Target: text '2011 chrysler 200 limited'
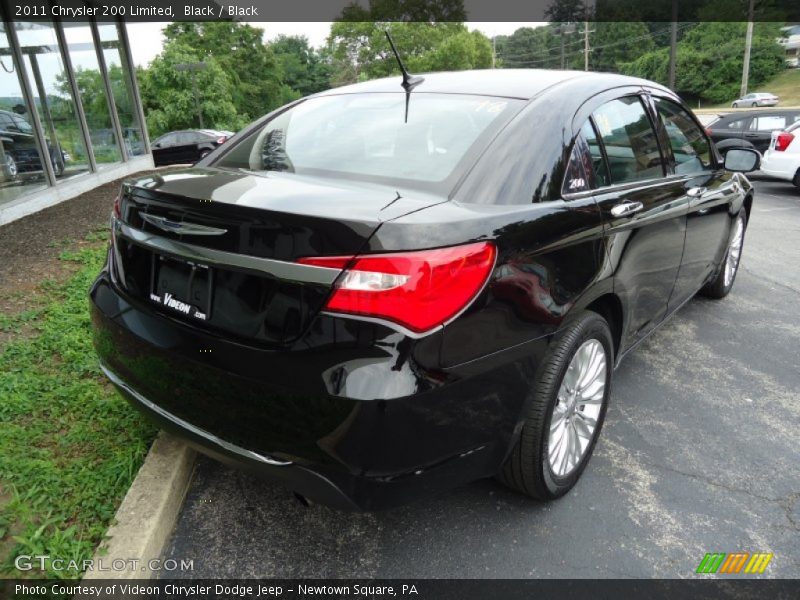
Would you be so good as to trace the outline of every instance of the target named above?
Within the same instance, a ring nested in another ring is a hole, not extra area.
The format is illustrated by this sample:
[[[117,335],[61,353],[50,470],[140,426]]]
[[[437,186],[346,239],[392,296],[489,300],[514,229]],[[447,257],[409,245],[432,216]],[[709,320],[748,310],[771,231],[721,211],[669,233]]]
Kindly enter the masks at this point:
[[[133,404],[207,454],[278,481],[305,497],[343,508],[377,509],[494,475],[521,492],[540,499],[555,499],[573,487],[589,460],[607,410],[612,372],[624,355],[697,292],[721,299],[733,286],[754,192],[743,173],[758,167],[757,152],[731,149],[724,162],[681,99],[657,83],[616,75],[531,69],[428,74],[403,87],[396,77],[331,90],[285,106],[249,126],[194,167],[149,175],[125,183],[114,206],[109,260],[90,291],[95,341],[104,372]]]

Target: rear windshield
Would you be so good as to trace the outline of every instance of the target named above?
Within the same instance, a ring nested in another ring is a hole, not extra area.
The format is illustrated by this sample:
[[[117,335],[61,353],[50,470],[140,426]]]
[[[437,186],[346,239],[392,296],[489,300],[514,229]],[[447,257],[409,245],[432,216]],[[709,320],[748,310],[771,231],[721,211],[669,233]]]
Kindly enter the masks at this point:
[[[373,93],[326,96],[308,99],[267,122],[215,162],[212,166],[260,172],[278,171],[381,180],[386,179],[432,184],[444,182],[457,173],[460,165],[483,148],[490,137],[523,103],[517,99],[445,94],[427,94],[414,91],[410,94],[406,119],[406,97],[404,93]]]

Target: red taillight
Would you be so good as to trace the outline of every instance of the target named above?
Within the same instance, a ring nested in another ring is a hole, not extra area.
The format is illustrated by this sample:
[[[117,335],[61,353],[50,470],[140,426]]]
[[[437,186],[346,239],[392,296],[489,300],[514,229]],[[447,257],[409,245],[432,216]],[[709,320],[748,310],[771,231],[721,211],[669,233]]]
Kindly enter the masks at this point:
[[[710,127],[706,127],[705,130],[706,135],[710,137],[712,136],[712,131]]]
[[[785,151],[794,139],[794,134],[787,132],[782,132],[777,135],[775,145],[775,151]]]
[[[343,268],[353,260],[353,264],[338,278],[333,292],[324,309],[333,312],[381,318],[397,323],[416,333],[426,332],[448,321],[466,307],[475,297],[488,279],[495,262],[495,246],[488,241],[460,246],[428,250],[387,254],[366,255],[359,257],[311,257],[299,259],[300,263],[333,268]]]
[[[224,136],[217,139],[217,144],[223,144],[227,139],[228,138]]]
[[[121,219],[121,195],[117,195],[114,201],[113,208],[113,216],[118,219]]]

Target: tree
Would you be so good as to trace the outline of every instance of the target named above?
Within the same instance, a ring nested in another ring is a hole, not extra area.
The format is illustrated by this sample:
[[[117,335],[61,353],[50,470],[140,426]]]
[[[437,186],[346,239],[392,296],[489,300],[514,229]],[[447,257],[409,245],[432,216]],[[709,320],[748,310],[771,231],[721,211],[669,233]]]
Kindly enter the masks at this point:
[[[746,24],[741,22],[703,22],[684,35],[677,48],[677,68],[676,91],[689,99],[700,99],[716,103],[727,102],[738,96],[743,64],[743,55]],[[776,41],[780,34],[780,23],[759,22],[755,24],[751,57],[750,84],[753,89],[773,77],[785,68],[783,48]],[[668,49],[660,49],[643,54],[637,59],[622,65],[622,72],[666,83],[667,78]]]
[[[151,138],[172,130],[199,127],[197,108],[198,102],[207,126],[223,129],[237,130],[250,119],[238,111],[234,99],[234,86],[228,74],[214,57],[200,55],[195,49],[173,40],[166,44],[161,54],[154,59],[147,70],[140,69],[137,74]],[[206,64],[206,69],[192,72],[180,71],[175,67],[180,64],[202,61]],[[200,90],[199,98],[195,97],[194,89]],[[192,76],[196,77],[196,87],[192,83]]]
[[[497,54],[500,60],[500,66],[507,68],[558,68],[560,64],[560,40],[555,33],[555,28],[551,26],[544,26],[536,28],[523,27],[516,30],[509,36],[498,36],[496,40]]]
[[[246,121],[256,118],[285,103],[295,95],[282,81],[281,69],[271,49],[262,42],[263,30],[238,22],[173,22],[164,29],[165,45],[178,44],[185,48],[190,48],[200,61],[213,60],[229,78],[231,99],[241,117]]]
[[[593,24],[594,32],[591,38],[591,45],[593,49],[590,55],[590,63],[592,71],[619,72],[622,64],[636,59],[644,53],[654,50],[655,46],[650,31],[644,22],[598,22]],[[580,51],[579,56],[571,64],[583,68],[584,57]]]
[[[328,40],[328,48],[332,58],[334,70],[333,84],[338,85],[397,74],[398,67],[384,32],[389,30],[407,68],[413,72],[486,68],[491,66],[492,50],[490,41],[480,32],[470,32],[463,23],[451,22],[419,22],[340,21],[333,23]]]
[[[281,35],[269,45],[283,73],[283,83],[298,92],[298,96],[304,96],[322,91],[330,87],[331,65],[317,52],[309,45],[308,40],[305,36],[289,36]]]

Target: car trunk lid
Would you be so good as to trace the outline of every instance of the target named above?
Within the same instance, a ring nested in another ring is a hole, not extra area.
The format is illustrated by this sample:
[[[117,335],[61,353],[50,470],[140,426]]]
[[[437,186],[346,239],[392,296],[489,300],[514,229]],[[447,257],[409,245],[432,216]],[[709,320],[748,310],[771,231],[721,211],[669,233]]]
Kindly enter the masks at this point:
[[[302,256],[357,255],[381,223],[447,200],[443,197],[425,194],[404,195],[392,187],[279,173],[260,175],[247,172],[209,168],[193,168],[150,175],[124,183],[120,201],[120,217],[114,225],[114,275],[118,285],[129,295],[171,318],[247,341],[286,345],[299,337],[323,305],[339,272],[296,264]]]

